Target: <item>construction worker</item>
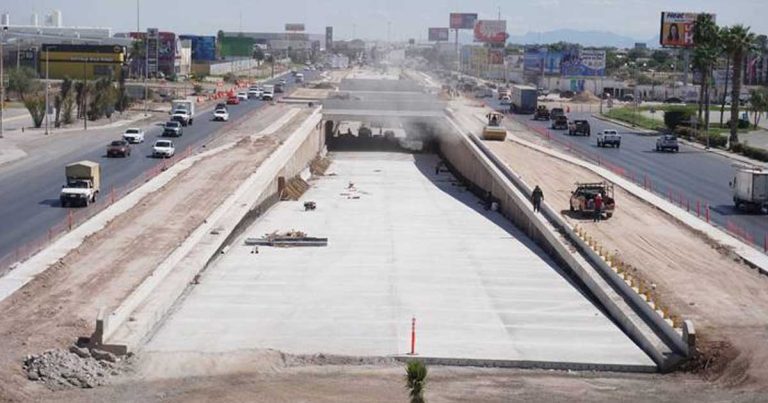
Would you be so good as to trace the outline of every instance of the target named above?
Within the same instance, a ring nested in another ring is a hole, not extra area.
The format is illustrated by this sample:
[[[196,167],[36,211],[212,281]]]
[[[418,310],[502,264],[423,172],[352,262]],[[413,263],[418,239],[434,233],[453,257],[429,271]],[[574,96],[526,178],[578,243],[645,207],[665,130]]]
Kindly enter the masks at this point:
[[[544,197],[543,192],[537,184],[532,192],[531,199],[533,206],[534,212],[540,212],[540,208],[541,202],[542,201]]]
[[[603,201],[602,195],[599,193],[595,196],[594,201],[594,221],[592,222],[596,222],[601,221],[602,217],[602,213]]]

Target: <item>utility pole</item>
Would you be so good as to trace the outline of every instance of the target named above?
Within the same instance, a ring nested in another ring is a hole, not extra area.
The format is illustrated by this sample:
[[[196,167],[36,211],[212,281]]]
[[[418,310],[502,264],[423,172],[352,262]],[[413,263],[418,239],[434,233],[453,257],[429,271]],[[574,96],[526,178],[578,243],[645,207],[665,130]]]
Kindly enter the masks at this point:
[[[87,114],[88,112],[87,107],[88,109],[87,94],[88,94],[87,87],[88,82],[87,79],[87,57],[83,64],[83,96],[82,94],[83,102],[83,107],[84,115],[83,113],[84,130],[87,130],[87,122],[88,118]]]
[[[0,34],[0,138],[4,138],[4,123],[3,125],[5,94],[4,73],[3,66],[4,62],[3,57],[3,44],[5,37],[8,28],[4,26]]]
[[[46,52],[46,74],[45,81],[46,79],[45,88],[45,135],[49,135],[49,86],[50,88],[49,79],[49,59],[50,45],[48,45],[45,50]]]

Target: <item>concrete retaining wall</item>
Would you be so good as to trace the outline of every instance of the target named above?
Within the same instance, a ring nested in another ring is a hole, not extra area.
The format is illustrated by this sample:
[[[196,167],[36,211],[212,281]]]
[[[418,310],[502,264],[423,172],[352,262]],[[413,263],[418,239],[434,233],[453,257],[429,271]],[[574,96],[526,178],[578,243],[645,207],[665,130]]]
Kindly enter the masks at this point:
[[[501,213],[522,230],[564,268],[568,270],[584,291],[588,292],[626,334],[634,340],[656,363],[662,371],[671,370],[689,352],[681,336],[670,325],[658,323],[659,315],[636,307],[634,299],[638,295],[605,280],[616,274],[609,268],[607,273],[592,262],[587,262],[581,255],[570,252],[571,245],[562,241],[562,235],[568,236],[567,232],[573,232],[556,211],[544,204],[541,214],[534,214],[528,199],[531,189],[516,175],[490,153],[476,136],[463,134],[461,129],[449,116],[448,123],[454,130],[438,137],[440,153],[457,176],[468,182],[475,192],[482,195],[486,191],[490,191],[494,200],[498,202]]]
[[[199,273],[216,257],[238,232],[245,228],[244,221],[253,220],[267,207],[276,201],[277,177],[284,175],[297,176],[324,147],[324,137],[318,127],[321,117],[318,109],[264,161],[262,165],[199,227],[112,313],[102,312],[97,321],[97,332],[92,336],[92,341],[113,352],[123,354],[137,349],[162,322]]]

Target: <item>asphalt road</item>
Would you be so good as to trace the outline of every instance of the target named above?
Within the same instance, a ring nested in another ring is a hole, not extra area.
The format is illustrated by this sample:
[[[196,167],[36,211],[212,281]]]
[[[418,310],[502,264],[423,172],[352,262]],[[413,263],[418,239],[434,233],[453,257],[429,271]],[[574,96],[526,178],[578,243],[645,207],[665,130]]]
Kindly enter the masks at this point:
[[[710,219],[722,227],[745,233],[744,237],[750,237],[756,244],[761,246],[768,231],[768,216],[760,214],[742,212],[734,208],[729,182],[733,179],[736,168],[734,160],[693,147],[680,144],[680,153],[661,153],[655,151],[656,136],[650,136],[637,133],[626,127],[617,125],[594,118],[591,113],[570,113],[569,119],[585,119],[590,122],[592,137],[568,136],[567,131],[550,129],[551,135],[561,141],[567,142],[580,153],[589,153],[593,159],[599,158],[625,170],[628,175],[632,175],[641,183],[647,179],[656,192],[668,198],[670,194],[678,204],[681,197],[685,208],[690,204],[691,211],[695,213],[697,200],[701,203],[703,216],[705,204],[710,206]],[[613,129],[622,134],[621,148],[597,148],[595,133],[607,129]],[[526,124],[549,129],[551,124],[547,121],[532,121],[532,115],[507,115]],[[498,110],[507,109],[498,100],[484,99],[488,104]]]
[[[87,134],[77,135],[78,147],[62,147],[61,152],[49,152],[45,155],[32,156],[0,169],[0,229],[0,263],[4,256],[15,253],[22,246],[46,236],[51,227],[66,220],[69,209],[61,207],[58,199],[60,189],[64,182],[64,165],[81,160],[98,161],[102,171],[101,197],[108,197],[110,189],[125,186],[161,161],[151,157],[152,145],[162,132],[161,126],[144,127],[146,135],[144,144],[133,145],[132,155],[127,158],[105,158],[106,143],[103,135]],[[204,110],[198,110],[192,126],[185,127],[182,137],[172,139],[178,152],[182,152],[189,146],[196,146],[220,130],[222,123],[211,121],[211,108]],[[267,104],[259,100],[251,100],[228,106],[232,122]],[[293,79],[290,74],[273,80],[284,78],[288,81],[286,92],[294,86]],[[306,81],[312,80],[317,72],[305,71]],[[120,138],[120,134],[115,134],[116,139]]]

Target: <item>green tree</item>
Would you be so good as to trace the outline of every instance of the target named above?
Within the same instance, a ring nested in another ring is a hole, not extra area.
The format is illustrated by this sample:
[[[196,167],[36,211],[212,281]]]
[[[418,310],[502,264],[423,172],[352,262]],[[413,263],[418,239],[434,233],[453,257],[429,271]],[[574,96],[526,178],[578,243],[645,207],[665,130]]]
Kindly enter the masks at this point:
[[[726,52],[730,57],[732,61],[732,78],[731,107],[730,130],[729,143],[730,147],[739,142],[737,125],[739,119],[740,95],[742,84],[742,72],[746,55],[755,48],[755,34],[751,32],[749,27],[738,24],[725,30],[724,43]]]
[[[709,91],[713,68],[723,51],[723,42],[720,29],[718,28],[710,14],[699,14],[696,22],[694,26],[694,41],[695,45],[693,61],[694,67],[701,73],[701,87],[698,112],[698,121],[702,122],[702,113],[706,114],[703,119],[705,128],[709,128]]]
[[[33,69],[26,67],[18,69],[13,69],[8,72],[8,90],[16,93],[19,99],[23,101],[27,95],[32,94],[40,90],[41,86],[36,72]]]
[[[72,96],[73,82],[69,77],[65,77],[61,84],[59,92],[54,98],[55,114],[55,121],[54,126],[58,128],[61,126],[62,120],[62,112],[65,123],[71,123],[72,119],[71,112],[72,114],[72,103],[73,105]]]
[[[105,116],[109,118],[114,111],[114,106],[118,97],[118,92],[111,80],[107,78],[103,78],[93,82],[93,89],[88,108],[87,117],[91,120],[96,120]]]
[[[37,93],[33,94],[26,94],[23,101],[25,106],[29,112],[33,120],[34,128],[40,128],[44,119],[45,115],[45,97]]]
[[[424,392],[426,384],[428,371],[426,365],[420,361],[414,360],[408,362],[406,366],[406,385],[410,392],[409,393],[411,399],[411,403],[425,403]]]
[[[255,47],[253,53],[253,58],[258,61],[259,64],[264,61],[265,57],[265,54],[261,47]]]
[[[768,89],[763,87],[751,90],[750,93],[750,112],[752,113],[753,117],[754,128],[757,129],[762,115],[763,113],[768,112]]]

